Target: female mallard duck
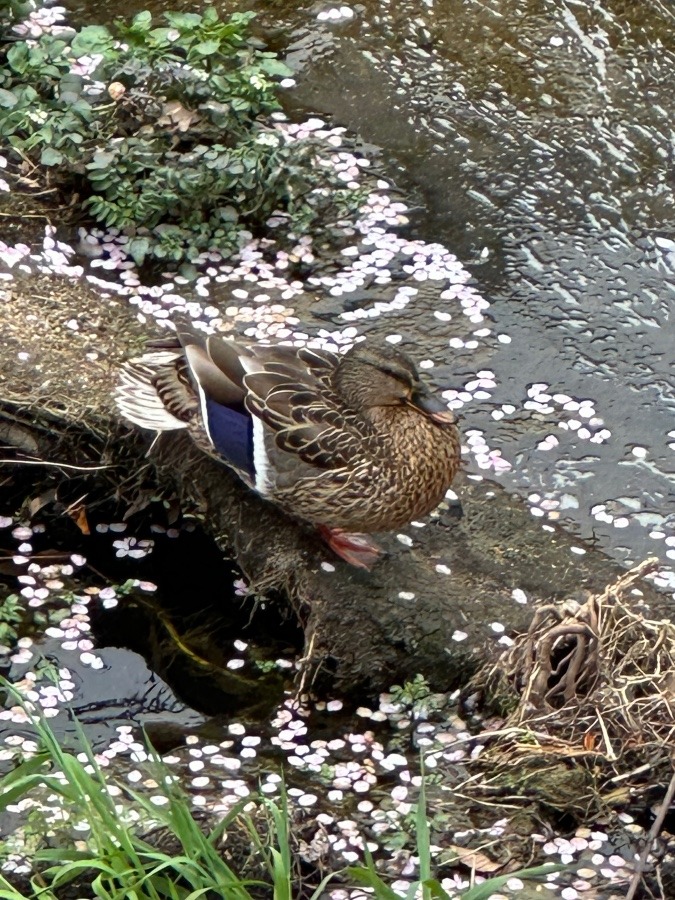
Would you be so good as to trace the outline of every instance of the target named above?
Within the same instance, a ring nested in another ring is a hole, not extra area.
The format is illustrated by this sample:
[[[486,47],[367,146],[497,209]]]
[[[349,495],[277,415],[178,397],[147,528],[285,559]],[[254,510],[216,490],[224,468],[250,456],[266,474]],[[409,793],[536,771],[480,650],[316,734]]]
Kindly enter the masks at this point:
[[[460,464],[460,441],[453,413],[425,387],[409,357],[385,344],[358,343],[342,356],[328,351],[279,345],[246,345],[179,326],[176,340],[154,342],[154,350],[124,365],[116,400],[123,415],[138,426],[159,431],[186,429],[199,448],[233,468],[247,485],[294,516],[318,526],[331,548],[348,563],[368,569],[381,551],[364,533],[392,530],[428,513],[442,500]]]

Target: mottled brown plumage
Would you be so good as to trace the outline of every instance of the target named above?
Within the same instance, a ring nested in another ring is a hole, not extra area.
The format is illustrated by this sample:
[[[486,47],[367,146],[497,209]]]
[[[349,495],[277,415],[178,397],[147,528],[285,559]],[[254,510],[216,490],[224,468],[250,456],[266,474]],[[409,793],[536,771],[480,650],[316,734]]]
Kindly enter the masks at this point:
[[[156,343],[153,350],[124,366],[116,402],[126,418],[141,426],[159,431],[186,428],[200,448],[234,468],[248,485],[295,517],[319,526],[335,551],[355,565],[370,565],[378,551],[363,535],[398,528],[429,513],[443,498],[459,466],[460,442],[453,414],[426,388],[409,358],[385,343],[361,342],[342,356],[328,351],[281,346],[246,345],[181,327],[177,341]]]

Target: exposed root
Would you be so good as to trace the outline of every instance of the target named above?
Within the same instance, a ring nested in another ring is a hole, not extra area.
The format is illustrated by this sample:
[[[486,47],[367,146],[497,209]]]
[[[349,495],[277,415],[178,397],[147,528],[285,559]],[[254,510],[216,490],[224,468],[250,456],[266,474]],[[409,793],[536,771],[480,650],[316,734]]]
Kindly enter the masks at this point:
[[[632,606],[628,593],[641,578],[658,568],[658,561],[650,558],[623,576],[599,595],[590,597],[582,604],[572,601],[540,607],[535,614],[531,625],[498,660],[477,676],[477,681],[489,694],[510,695],[515,704],[508,718],[509,726],[522,726],[606,756],[610,760],[618,758],[623,749],[640,747],[646,744],[669,745],[675,736],[675,624],[669,621],[652,621]]]
[[[577,775],[574,797],[567,790],[545,801],[547,806],[584,815],[650,796],[655,784],[667,782],[672,772],[672,749],[675,739],[675,622],[650,620],[639,608],[640,592],[635,590],[636,583],[659,567],[658,560],[650,558],[583,603],[570,601],[542,606],[536,611],[529,630],[516,638],[514,644],[475,676],[466,693],[481,694],[485,704],[506,711],[502,729],[482,733],[478,739],[486,745],[479,764],[485,770],[483,787],[498,791],[506,786],[531,791],[543,768]]]

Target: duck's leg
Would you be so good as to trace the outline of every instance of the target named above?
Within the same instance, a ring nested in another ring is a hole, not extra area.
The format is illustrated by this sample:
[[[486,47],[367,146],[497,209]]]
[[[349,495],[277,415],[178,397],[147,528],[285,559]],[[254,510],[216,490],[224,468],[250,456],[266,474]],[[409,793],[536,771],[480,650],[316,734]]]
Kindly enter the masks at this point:
[[[369,570],[377,561],[382,553],[381,548],[364,534],[346,532],[338,528],[330,528],[326,526],[318,526],[318,530],[324,540],[333,551],[341,558],[353,566]]]

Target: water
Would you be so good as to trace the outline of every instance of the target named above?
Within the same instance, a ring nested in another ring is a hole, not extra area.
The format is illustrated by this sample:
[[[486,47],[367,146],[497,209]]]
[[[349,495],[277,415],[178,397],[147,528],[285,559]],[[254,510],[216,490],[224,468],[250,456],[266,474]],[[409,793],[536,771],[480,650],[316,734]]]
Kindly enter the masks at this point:
[[[414,220],[414,234],[443,243],[471,268],[479,288],[493,302],[489,316],[510,341],[474,350],[442,351],[449,374],[490,366],[498,384],[489,401],[472,401],[463,408],[464,428],[482,428],[490,445],[501,447],[514,468],[500,478],[535,507],[545,500],[544,518],[560,519],[585,538],[592,537],[626,565],[656,552],[666,563],[674,558],[675,389],[673,384],[675,289],[675,201],[672,175],[675,72],[675,12],[664,3],[521,3],[493,0],[489,3],[366,3],[359,18],[325,26],[300,10],[289,25],[295,32],[291,59],[300,69],[294,100],[333,117],[381,148],[388,167],[424,208]],[[593,415],[585,419],[562,403],[545,401],[536,409],[537,394],[592,401]],[[503,414],[503,403],[516,411]]]

